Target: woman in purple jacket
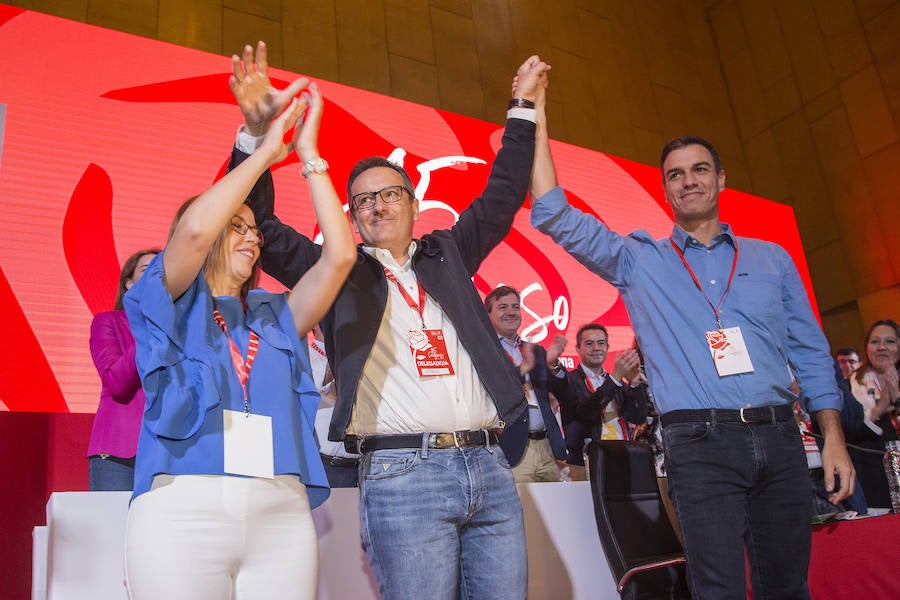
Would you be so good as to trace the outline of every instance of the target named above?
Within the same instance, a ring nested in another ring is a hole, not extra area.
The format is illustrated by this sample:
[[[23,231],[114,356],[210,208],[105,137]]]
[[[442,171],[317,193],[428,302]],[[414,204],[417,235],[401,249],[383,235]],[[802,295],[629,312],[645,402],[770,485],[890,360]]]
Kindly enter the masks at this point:
[[[94,491],[131,491],[133,487],[135,457],[139,430],[145,402],[145,398],[135,364],[135,344],[122,304],[122,296],[140,278],[150,261],[159,253],[159,249],[146,249],[135,253],[126,260],[120,273],[114,310],[97,314],[91,324],[90,351],[102,383],[101,397],[95,417],[87,453],[89,464],[89,490]]]

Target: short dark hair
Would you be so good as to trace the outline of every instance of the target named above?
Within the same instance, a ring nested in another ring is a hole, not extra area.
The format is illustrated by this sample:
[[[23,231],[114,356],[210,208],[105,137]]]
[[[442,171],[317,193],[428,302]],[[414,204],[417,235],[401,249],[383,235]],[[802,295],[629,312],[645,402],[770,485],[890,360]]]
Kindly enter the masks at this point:
[[[722,170],[722,164],[718,153],[712,143],[705,139],[698,136],[687,135],[674,138],[667,143],[662,149],[659,163],[659,167],[664,181],[665,181],[664,163],[669,154],[675,150],[694,145],[698,145],[702,146],[708,150],[712,156],[715,170],[718,175]]]
[[[592,330],[598,330],[603,332],[607,337],[607,342],[609,337],[608,331],[604,325],[597,323],[588,323],[581,326],[578,330],[576,336],[576,347],[580,346],[584,332]]]
[[[354,182],[361,174],[370,169],[382,167],[391,169],[400,174],[403,180],[404,184],[410,192],[410,196],[414,197],[414,187],[409,176],[403,167],[389,161],[385,158],[381,156],[371,156],[357,162],[352,169],[347,184],[347,198],[350,211],[354,211],[355,209],[351,194],[351,189]]]
[[[842,356],[848,356],[852,354],[859,356],[859,352],[855,349],[851,347],[843,347],[838,349],[835,353],[835,357]]]
[[[494,301],[499,298],[509,295],[514,295],[520,300],[520,293],[513,287],[505,285],[501,285],[496,287],[488,293],[484,300],[485,307],[488,313],[491,312]]]

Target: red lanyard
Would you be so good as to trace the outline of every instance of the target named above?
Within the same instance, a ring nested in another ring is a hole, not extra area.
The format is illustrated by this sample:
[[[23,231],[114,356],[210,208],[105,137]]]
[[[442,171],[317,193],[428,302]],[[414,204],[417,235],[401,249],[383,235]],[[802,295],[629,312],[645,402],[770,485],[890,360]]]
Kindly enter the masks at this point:
[[[259,337],[257,333],[253,331],[250,332],[246,359],[242,358],[236,344],[228,333],[225,321],[218,309],[214,309],[213,315],[216,322],[221,327],[229,342],[232,361],[244,394],[244,405],[245,413],[250,413],[250,407],[248,397],[247,384],[249,379],[249,375],[258,352],[259,344]]]
[[[424,289],[417,279],[419,301],[417,305],[415,301],[404,288],[393,273],[383,266],[384,271],[387,279],[395,283],[401,295],[409,306],[419,314],[423,330],[425,329],[424,316],[426,297]]]
[[[309,345],[312,347],[314,351],[324,358],[327,358],[327,355],[325,351],[323,351],[315,342]]]
[[[585,374],[584,379],[587,387],[590,393],[594,393],[596,389],[589,375]]]
[[[681,259],[684,265],[691,276],[695,284],[704,296],[712,309],[713,310],[717,326],[721,331],[722,327],[719,316],[719,308],[722,304],[731,286],[736,269],[738,258],[738,246],[736,240],[732,267],[730,273],[726,287],[721,296],[718,303],[714,305],[705,291],[701,283],[693,270],[687,261],[682,251],[674,241],[671,235],[669,238],[671,245]]]

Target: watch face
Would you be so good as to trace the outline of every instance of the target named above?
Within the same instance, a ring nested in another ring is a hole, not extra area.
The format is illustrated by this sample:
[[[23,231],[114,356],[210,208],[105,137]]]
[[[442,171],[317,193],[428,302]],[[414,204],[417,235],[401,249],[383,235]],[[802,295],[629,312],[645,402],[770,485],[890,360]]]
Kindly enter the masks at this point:
[[[305,176],[311,173],[315,173],[319,174],[324,173],[328,170],[329,165],[323,158],[319,157],[319,158],[308,161],[305,164],[302,173]]]

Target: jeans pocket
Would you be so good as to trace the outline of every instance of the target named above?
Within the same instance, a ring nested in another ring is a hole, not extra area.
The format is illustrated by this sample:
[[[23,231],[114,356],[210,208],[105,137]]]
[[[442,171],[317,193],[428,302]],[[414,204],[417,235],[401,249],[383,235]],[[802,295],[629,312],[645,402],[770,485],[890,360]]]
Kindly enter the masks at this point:
[[[663,430],[663,443],[665,448],[672,448],[697,442],[709,437],[712,427],[709,423],[703,422],[687,423],[677,423],[666,426]]]
[[[419,461],[419,451],[405,450],[401,451],[383,450],[370,453],[364,460],[362,474],[365,480],[371,481],[401,476],[414,470]]]

